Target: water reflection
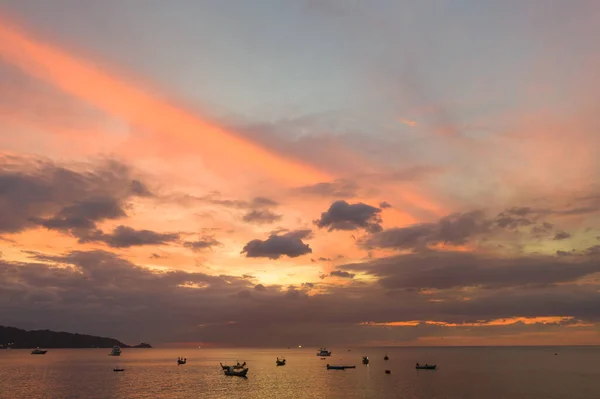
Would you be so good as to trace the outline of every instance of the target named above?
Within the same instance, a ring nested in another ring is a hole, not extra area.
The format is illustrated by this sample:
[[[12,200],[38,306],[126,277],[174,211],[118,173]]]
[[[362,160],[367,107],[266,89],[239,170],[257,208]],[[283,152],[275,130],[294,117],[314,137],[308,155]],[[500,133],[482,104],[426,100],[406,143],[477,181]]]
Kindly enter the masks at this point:
[[[573,399],[594,397],[600,390],[600,372],[594,366],[600,351],[596,348],[560,348],[561,356],[555,356],[556,348],[377,348],[351,352],[334,348],[332,356],[325,361],[316,356],[313,349],[258,350],[254,349],[194,349],[185,350],[127,349],[119,359],[107,356],[105,349],[51,350],[44,356],[31,356],[27,350],[0,351],[0,398],[14,399],[25,398],[108,398],[149,398],[229,398],[233,397],[256,398],[462,398],[558,398]],[[247,379],[224,376],[219,363],[232,364],[247,361],[249,371]],[[419,362],[439,365],[439,371],[415,371],[414,365]],[[333,364],[355,364],[358,368],[345,370],[325,370],[326,362]],[[286,367],[276,367],[275,360],[278,356],[287,358]],[[178,366],[175,359],[182,355],[188,359],[186,366]],[[126,369],[121,373],[112,372],[116,364]],[[369,365],[362,365],[362,356],[369,356]],[[386,353],[391,357],[387,362],[382,359]]]

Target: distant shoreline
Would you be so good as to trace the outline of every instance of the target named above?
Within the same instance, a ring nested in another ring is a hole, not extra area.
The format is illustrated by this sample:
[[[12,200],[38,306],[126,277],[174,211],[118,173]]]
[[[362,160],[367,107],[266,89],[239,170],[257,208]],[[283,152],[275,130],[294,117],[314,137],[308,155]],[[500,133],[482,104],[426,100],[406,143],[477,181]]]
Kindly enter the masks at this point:
[[[0,349],[30,349],[34,348],[57,349],[108,349],[117,346],[121,348],[152,348],[151,344],[141,343],[137,345],[128,345],[114,338],[101,337],[83,334],[63,332],[57,332],[49,330],[26,330],[13,327],[0,326]]]

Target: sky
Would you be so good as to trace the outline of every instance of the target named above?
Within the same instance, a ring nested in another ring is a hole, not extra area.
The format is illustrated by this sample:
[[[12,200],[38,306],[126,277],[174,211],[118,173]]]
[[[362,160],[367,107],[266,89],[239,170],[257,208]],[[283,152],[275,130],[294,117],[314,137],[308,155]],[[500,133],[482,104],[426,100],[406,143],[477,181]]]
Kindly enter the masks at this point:
[[[0,0],[0,324],[30,329],[50,329],[114,337],[129,343],[148,342],[159,345],[252,346],[600,345],[600,113],[600,53],[594,51],[600,31],[600,6],[595,1],[276,1],[106,0],[101,2]]]

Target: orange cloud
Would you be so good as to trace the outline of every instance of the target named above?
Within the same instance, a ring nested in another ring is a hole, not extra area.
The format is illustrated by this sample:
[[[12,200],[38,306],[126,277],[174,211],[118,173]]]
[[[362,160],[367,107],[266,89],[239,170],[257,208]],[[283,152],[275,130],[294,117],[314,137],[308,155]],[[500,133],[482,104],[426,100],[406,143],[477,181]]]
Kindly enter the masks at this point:
[[[402,118],[398,120],[400,122],[411,127],[413,127],[417,126],[418,123],[415,121],[407,119]]]
[[[124,120],[137,134],[126,139],[122,137],[113,142],[129,155],[154,147],[161,153],[181,155],[185,151],[197,152],[201,163],[207,163],[212,171],[241,179],[251,171],[257,170],[284,183],[298,185],[334,180],[337,176],[296,160],[277,154],[206,119],[201,118],[130,82],[101,70],[91,62],[75,57],[61,49],[37,39],[0,18],[0,58],[26,73],[100,109],[111,117]],[[445,213],[436,203],[418,193],[416,188],[403,187],[398,191],[394,190],[400,200],[409,205],[432,212],[438,216]],[[390,209],[385,217],[391,222],[403,225],[418,222],[407,210]],[[62,127],[51,131],[55,134],[76,132]],[[31,129],[31,121],[27,124],[20,118],[25,127]],[[102,127],[94,133],[101,133]]]
[[[404,346],[408,345],[415,346],[513,346],[517,345],[532,346],[560,346],[583,345],[597,345],[600,341],[600,334],[596,331],[580,331],[574,330],[566,334],[562,331],[540,332],[525,332],[498,336],[494,335],[488,336],[455,336],[433,337],[421,337],[408,343],[403,343]]]
[[[569,321],[573,321],[575,317],[569,316],[549,316],[547,317],[516,317],[486,321],[480,321],[469,323],[450,323],[439,321],[421,321],[417,320],[407,321],[381,322],[363,322],[359,325],[374,326],[398,327],[407,326],[417,326],[421,324],[433,325],[447,327],[476,327],[499,326],[504,326],[519,323],[530,325],[533,324],[562,324]],[[584,324],[575,323],[576,326],[583,326]]]
[[[164,100],[100,70],[91,63],[73,57],[57,48],[32,38],[5,22],[0,22],[0,55],[3,59],[42,81],[50,83],[67,93],[79,98],[113,115],[172,139],[182,139],[185,143],[195,145],[204,157],[211,155],[217,159],[225,156],[238,163],[254,165],[272,177],[285,181],[294,181],[302,184],[331,179],[328,174],[293,160],[283,158],[206,120],[200,118],[170,104]]]

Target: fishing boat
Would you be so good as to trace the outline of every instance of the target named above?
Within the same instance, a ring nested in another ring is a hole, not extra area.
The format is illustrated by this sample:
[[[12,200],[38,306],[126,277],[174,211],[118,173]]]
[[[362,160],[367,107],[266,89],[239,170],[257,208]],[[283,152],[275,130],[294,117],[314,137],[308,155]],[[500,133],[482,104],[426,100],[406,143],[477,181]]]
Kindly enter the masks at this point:
[[[124,368],[120,368],[116,367],[112,370],[115,372],[123,372],[124,370]]]
[[[248,368],[244,368],[240,370],[234,370],[233,368],[229,368],[223,371],[226,376],[233,376],[246,377],[246,375],[248,372]]]
[[[177,360],[177,364],[180,365],[186,364],[187,360],[186,358],[178,358]]]
[[[121,355],[121,351],[120,347],[116,346],[114,346],[109,354],[109,356],[119,356]]]
[[[47,350],[43,350],[38,347],[32,351],[31,354],[34,355],[43,355],[47,353]]]
[[[242,364],[241,365],[238,361],[237,364],[232,366],[224,365],[221,362],[220,364],[223,370],[234,369],[242,369],[246,366],[246,362],[245,362]]]
[[[332,352],[333,351],[327,351],[327,349],[325,348],[320,348],[319,353],[318,351],[317,356],[323,357],[327,356],[331,356]]]
[[[338,370],[353,369],[357,367],[354,365],[331,365],[327,364],[326,367],[329,370]]]
[[[419,363],[416,364],[416,369],[431,370],[436,370],[437,366],[438,365],[429,365],[427,364],[423,365],[419,365]]]
[[[363,356],[362,361],[362,362],[364,365],[368,365],[369,364],[369,360],[368,356]]]
[[[389,358],[387,354],[384,356],[384,360],[386,361],[390,359]]]
[[[277,366],[284,366],[286,364],[286,360],[285,358],[281,359],[277,358],[276,363]]]

